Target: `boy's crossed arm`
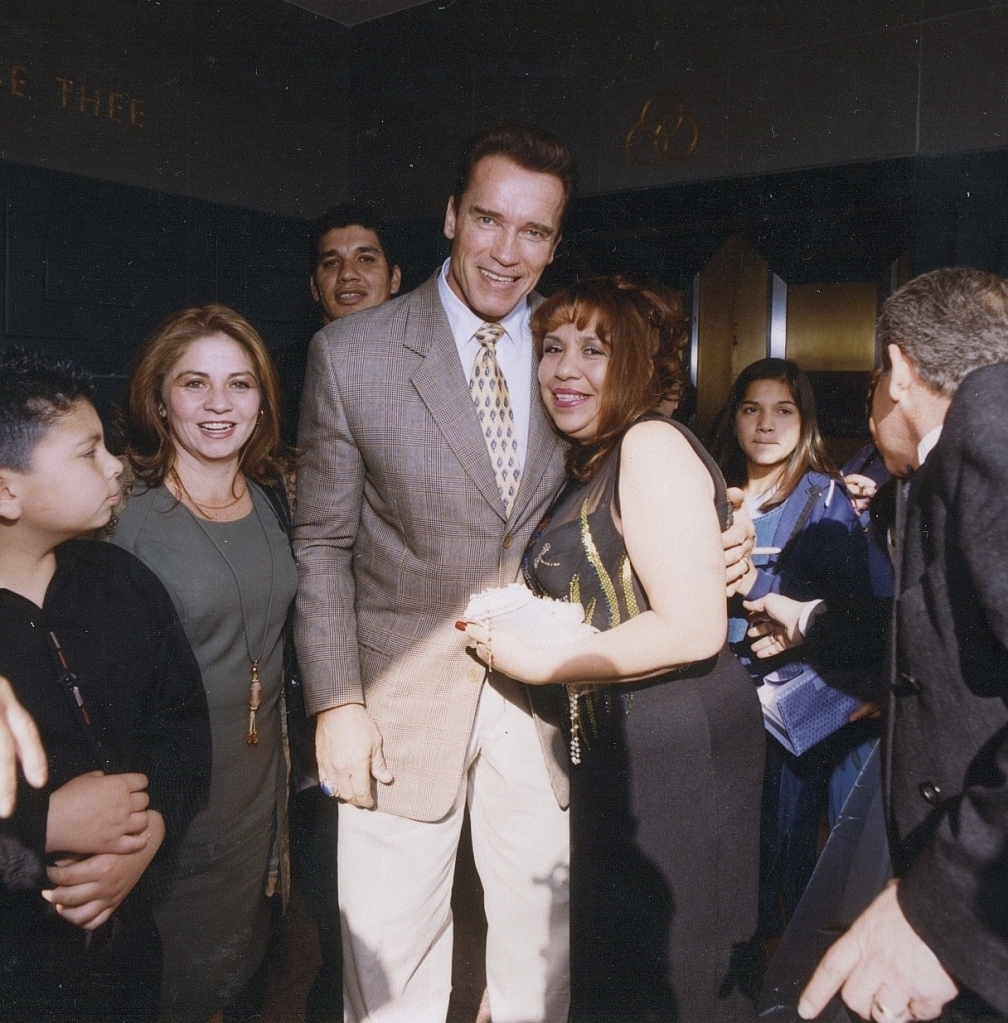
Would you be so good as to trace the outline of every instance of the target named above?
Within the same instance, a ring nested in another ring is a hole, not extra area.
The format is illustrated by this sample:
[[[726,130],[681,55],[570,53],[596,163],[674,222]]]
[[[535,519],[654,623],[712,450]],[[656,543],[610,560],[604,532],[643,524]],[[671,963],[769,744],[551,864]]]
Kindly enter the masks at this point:
[[[65,919],[88,930],[95,929],[105,922],[137,883],[163,842],[166,829],[161,814],[148,808],[147,777],[141,773],[106,774],[96,771],[73,778],[50,796],[46,838],[46,852],[73,854],[48,869],[49,880],[57,887],[42,893]]]
[[[159,849],[165,836],[165,826],[161,814],[154,810],[149,810],[147,827],[141,836],[146,844],[134,853],[105,853],[93,855],[79,861],[63,861],[48,869],[49,878],[57,887],[43,893],[43,897],[54,904],[63,918],[87,930],[96,929],[106,921],[138,882]]]

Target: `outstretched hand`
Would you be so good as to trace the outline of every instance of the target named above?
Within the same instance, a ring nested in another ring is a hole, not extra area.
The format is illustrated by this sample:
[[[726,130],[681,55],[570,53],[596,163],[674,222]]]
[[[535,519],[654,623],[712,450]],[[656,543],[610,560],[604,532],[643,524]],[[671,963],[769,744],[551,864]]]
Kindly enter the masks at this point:
[[[751,641],[751,650],[759,659],[777,655],[802,644],[805,639],[798,628],[804,604],[776,593],[769,593],[753,601],[744,601],[743,605],[749,614],[750,626],[746,632]]]
[[[803,1019],[812,1019],[819,1015],[838,990],[845,1004],[862,1018],[875,1020],[879,1023],[903,1023],[908,1020],[930,1020],[939,1016],[944,1005],[958,994],[958,988],[932,951],[907,922],[897,900],[898,881],[893,880],[826,954],[799,1000],[798,1012]]]
[[[844,482],[848,491],[851,503],[855,510],[859,515],[868,509],[872,499],[877,489],[877,483],[869,477],[854,473],[844,477]]]
[[[34,721],[17,700],[7,679],[0,675],[0,818],[9,817],[14,810],[17,786],[17,768],[19,761],[25,777],[29,784],[38,789],[47,781],[47,769],[46,756]]]

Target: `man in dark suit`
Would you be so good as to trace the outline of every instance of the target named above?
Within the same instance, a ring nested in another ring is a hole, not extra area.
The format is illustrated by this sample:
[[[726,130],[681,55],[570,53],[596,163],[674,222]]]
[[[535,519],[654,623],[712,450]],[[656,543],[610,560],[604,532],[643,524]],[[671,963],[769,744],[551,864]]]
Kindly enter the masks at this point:
[[[1008,1014],[1008,281],[968,269],[945,269],[923,275],[897,290],[886,302],[876,330],[884,369],[871,408],[873,429],[889,470],[905,478],[897,504],[895,605],[891,617],[889,688],[883,740],[883,789],[895,878],[825,956],[798,1003],[801,1016],[814,1018],[838,990],[849,1008],[880,1023],[931,1018],[998,1020]],[[776,600],[754,602],[753,609],[773,619],[753,628],[767,654],[797,644],[807,632],[809,654],[823,667],[851,667],[883,647],[886,604],[866,599],[814,609]]]

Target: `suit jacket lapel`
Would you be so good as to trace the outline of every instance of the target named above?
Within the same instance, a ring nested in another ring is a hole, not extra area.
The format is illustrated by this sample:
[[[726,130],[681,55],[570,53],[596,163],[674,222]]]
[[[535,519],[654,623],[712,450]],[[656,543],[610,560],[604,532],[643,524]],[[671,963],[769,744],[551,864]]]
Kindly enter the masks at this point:
[[[886,740],[883,750],[884,756],[882,763],[883,801],[889,815],[888,822],[893,837],[896,833],[892,816],[892,770],[891,755],[894,739],[896,702],[896,688],[899,681],[899,637],[898,633],[899,609],[902,587],[903,566],[911,482],[907,479],[897,482],[894,532],[895,544],[894,571],[894,601],[890,627],[888,672],[889,678],[889,702],[888,713],[885,720]]]
[[[410,380],[430,412],[435,422],[466,472],[494,510],[504,519],[505,511],[469,389],[469,384],[463,372],[454,338],[439,299],[436,274],[414,293],[417,300],[415,310],[411,309],[405,329],[404,344],[425,358]]]
[[[560,441],[553,429],[545,409],[537,376],[537,367],[533,359],[532,385],[527,451],[519,488],[512,511],[511,520],[517,522],[529,504],[545,473]]]

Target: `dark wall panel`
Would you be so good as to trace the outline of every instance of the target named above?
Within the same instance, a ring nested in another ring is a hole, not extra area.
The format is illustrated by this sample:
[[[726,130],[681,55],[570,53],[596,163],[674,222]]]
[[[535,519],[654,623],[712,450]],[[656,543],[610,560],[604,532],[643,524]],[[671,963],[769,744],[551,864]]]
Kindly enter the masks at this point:
[[[230,305],[253,322],[286,372],[290,406],[295,406],[304,349],[318,324],[306,283],[307,222],[152,191],[0,163],[0,191],[3,195],[5,238],[3,339],[69,354],[102,378],[104,397],[118,396],[134,354],[157,323],[177,308],[214,301]]]
[[[297,216],[313,216],[346,194],[346,150],[342,121],[349,103],[345,28],[279,0],[63,0],[0,0],[0,158],[249,208]]]

